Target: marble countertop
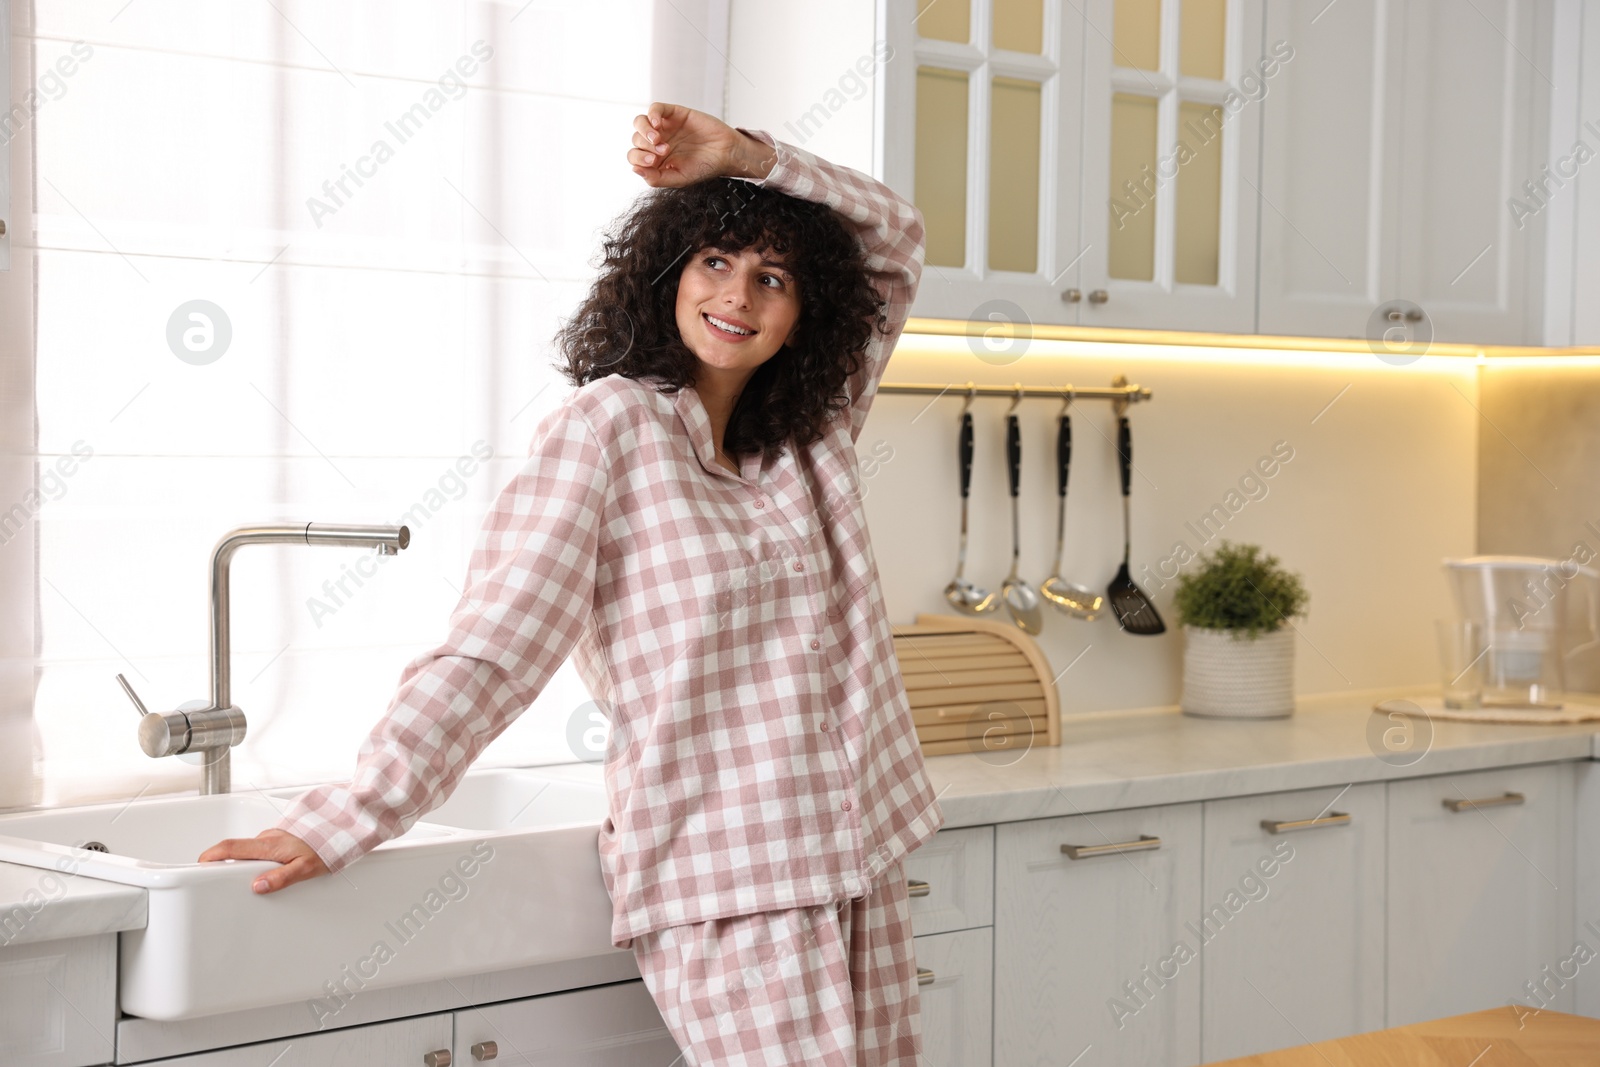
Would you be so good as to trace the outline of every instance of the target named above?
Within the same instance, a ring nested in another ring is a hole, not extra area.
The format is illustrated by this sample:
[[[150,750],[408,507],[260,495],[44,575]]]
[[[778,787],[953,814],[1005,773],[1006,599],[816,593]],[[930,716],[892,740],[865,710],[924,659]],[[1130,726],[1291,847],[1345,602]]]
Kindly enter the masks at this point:
[[[146,927],[148,895],[144,888],[9,863],[0,863],[0,948]]]
[[[1443,720],[1416,720],[1417,735],[1409,745],[1387,747],[1382,733],[1395,724],[1370,710],[1377,700],[1425,696],[1433,690],[1417,688],[1299,698],[1295,715],[1279,720],[1216,720],[1183,715],[1174,707],[1063,716],[1061,746],[1036,746],[1022,753],[931,756],[925,760],[948,828],[1354,783],[1451,773],[1556,760],[1600,758],[1600,721],[1563,725],[1469,723]]]
[[[1422,720],[1413,743],[1397,751],[1381,735],[1394,724],[1370,710],[1375,700],[1427,694],[1422,688],[1299,698],[1296,714],[1283,720],[1208,720],[1182,715],[1175,707],[1065,715],[1060,746],[1036,746],[1022,753],[928,756],[927,767],[949,828],[1401,778],[1568,759],[1600,758],[1600,721],[1568,725],[1485,724]],[[0,946],[142,928],[146,923],[147,890],[0,862]],[[603,770],[598,763],[542,767],[554,776],[601,783]]]

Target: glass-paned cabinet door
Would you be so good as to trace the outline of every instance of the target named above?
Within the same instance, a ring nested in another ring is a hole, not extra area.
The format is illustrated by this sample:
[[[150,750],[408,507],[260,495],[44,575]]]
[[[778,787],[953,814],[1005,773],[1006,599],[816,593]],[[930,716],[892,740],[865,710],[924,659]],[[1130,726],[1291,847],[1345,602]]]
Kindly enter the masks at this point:
[[[885,0],[880,29],[893,52],[884,69],[879,128],[880,172],[887,183],[917,204],[925,220],[927,256],[913,316],[1011,322],[1077,324],[1081,245],[1079,238],[1083,23],[1072,0]]]
[[[1262,0],[1088,0],[1072,16],[1085,21],[1082,242],[1082,325],[1254,333],[1258,193],[1254,184],[1260,151],[1261,101],[1271,86],[1263,71]]]

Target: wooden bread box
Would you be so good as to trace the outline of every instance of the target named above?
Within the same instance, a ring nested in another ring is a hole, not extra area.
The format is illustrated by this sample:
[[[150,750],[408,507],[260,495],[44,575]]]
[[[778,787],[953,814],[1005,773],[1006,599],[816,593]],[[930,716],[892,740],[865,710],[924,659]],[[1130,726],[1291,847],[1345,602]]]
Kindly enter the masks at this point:
[[[891,627],[895,651],[924,755],[1022,753],[1037,745],[1060,745],[1059,700],[1047,660],[1035,642],[1013,624],[960,616],[918,613],[914,624]]]

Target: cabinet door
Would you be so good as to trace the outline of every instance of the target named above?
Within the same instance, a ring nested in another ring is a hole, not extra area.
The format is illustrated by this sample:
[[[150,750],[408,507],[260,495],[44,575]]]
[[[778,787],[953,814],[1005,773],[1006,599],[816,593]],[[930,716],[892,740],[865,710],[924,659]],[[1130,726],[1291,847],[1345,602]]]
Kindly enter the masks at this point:
[[[1575,894],[1574,939],[1593,951],[1600,951],[1600,762],[1589,760],[1575,764]],[[1580,968],[1574,980],[1573,1012],[1577,1014],[1600,1018],[1600,978],[1593,965]],[[1524,996],[1523,1001],[1535,1007],[1539,1003]]]
[[[1063,292],[1078,286],[1082,23],[1068,0],[887,0],[885,31],[894,59],[883,67],[882,180],[917,204],[924,217],[928,252],[913,316],[996,322],[995,337],[974,343],[997,362],[1009,362],[1020,349],[1007,338],[1006,323],[1076,323],[1077,305],[1063,301]]]
[[[1084,96],[1082,325],[1253,333],[1255,326],[1257,250],[1257,191],[1261,112],[1259,96],[1271,83],[1261,73],[1261,63],[1276,71],[1278,61],[1262,50],[1262,0],[1088,0],[1084,4]]]
[[[1211,801],[1205,804],[1204,888],[1199,936],[1204,939],[1202,1043],[1204,1061],[1229,1059],[1383,1028],[1385,808],[1384,783],[1372,783],[1340,789],[1336,787]]]
[[[989,1067],[992,1061],[992,999],[993,931],[988,927],[916,937],[914,943],[920,983],[919,994],[924,1067]]]
[[[1008,823],[996,831],[995,1000],[995,1067],[1063,1067],[1093,1045],[1089,1061],[1101,1067],[1163,1065],[1178,1067],[1199,1063],[1200,947],[1190,927],[1200,911],[1201,815],[1199,803]],[[1102,852],[1079,851],[1077,860],[1062,851],[1063,844]],[[1115,851],[1123,846],[1144,846],[1140,851]]]
[[[352,1027],[147,1062],[144,1067],[336,1067],[374,1067],[391,1064],[422,1064],[430,1052],[450,1053],[452,1021],[448,1012],[365,1026]]]
[[[1401,102],[1407,54],[1403,0],[1342,0],[1332,6],[1291,0],[1266,0],[1266,41],[1269,49],[1285,41],[1293,54],[1268,84],[1261,105],[1264,121],[1260,199],[1260,333],[1358,338],[1367,336],[1380,303],[1400,294],[1397,231],[1402,218],[1399,200]]]
[[[83,1067],[112,1061],[116,1018],[117,934],[107,933],[0,947],[0,1062],[9,1067]],[[10,926],[0,926],[0,932],[10,933]]]
[[[1525,182],[1542,180],[1551,81],[1549,0],[1481,0],[1465,16],[1457,0],[1406,0],[1403,143],[1398,163],[1401,179],[1400,296],[1420,306],[1429,318],[1434,339],[1492,344],[1540,344],[1539,314],[1543,256],[1541,213],[1534,209],[1548,196],[1562,195],[1553,180],[1539,198],[1522,191]]]
[[[1389,783],[1389,815],[1387,901],[1387,1027],[1499,1007],[1528,998],[1527,985],[1546,979],[1545,968],[1559,969],[1573,951],[1572,764],[1509,768]],[[1556,1011],[1571,1012],[1571,980],[1550,981],[1547,1006]]]
[[[634,981],[501,1003],[456,1012],[454,1063],[465,1066],[486,1059],[505,1067],[633,1067],[638,1064],[673,1064],[681,1061],[680,1053],[643,981]]]

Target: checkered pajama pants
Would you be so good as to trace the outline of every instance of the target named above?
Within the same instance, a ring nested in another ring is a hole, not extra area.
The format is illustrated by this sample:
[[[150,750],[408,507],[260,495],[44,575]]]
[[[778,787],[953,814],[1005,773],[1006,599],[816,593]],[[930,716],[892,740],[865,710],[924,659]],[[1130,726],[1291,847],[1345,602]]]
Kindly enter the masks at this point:
[[[901,862],[886,869],[863,897],[825,905],[729,917],[662,929],[635,937],[632,946],[645,983],[682,1053],[685,1067],[921,1067],[921,1033],[917,979],[906,885]]]

